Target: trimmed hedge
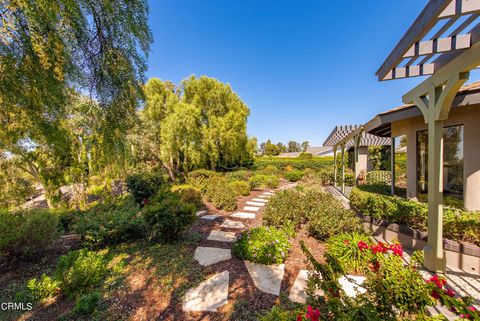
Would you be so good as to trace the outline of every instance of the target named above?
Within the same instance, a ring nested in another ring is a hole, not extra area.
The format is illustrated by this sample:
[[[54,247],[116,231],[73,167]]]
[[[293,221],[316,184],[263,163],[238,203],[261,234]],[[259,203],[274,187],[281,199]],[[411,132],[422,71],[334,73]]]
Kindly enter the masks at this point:
[[[363,191],[358,188],[354,188],[351,193],[350,198],[351,205],[358,209],[362,213],[378,219],[384,219],[390,222],[406,225],[422,231],[427,231],[428,211],[428,205],[423,203],[403,199],[399,197],[382,195],[375,193]],[[444,237],[453,240],[470,242],[480,246],[480,212],[471,212],[453,208],[445,207],[443,222]]]
[[[299,170],[303,170],[309,168],[316,170],[322,170],[327,169],[331,170],[333,167],[333,156],[324,156],[322,157],[314,157],[310,159],[300,158],[262,157],[255,160],[253,167],[258,170],[260,170],[268,166],[274,166],[280,170],[284,170],[289,167]]]
[[[304,175],[304,172],[299,170],[294,170],[289,172],[288,172],[284,174],[284,178],[291,182],[296,182],[300,180],[301,180]]]
[[[376,171],[372,171],[367,173],[366,180],[367,184],[378,184],[376,183],[385,184],[391,184],[391,172],[389,171],[383,171],[380,170]]]
[[[274,188],[278,187],[280,182],[278,177],[274,175],[268,175],[258,174],[251,177],[250,177],[249,181],[249,185],[251,189],[260,188]]]

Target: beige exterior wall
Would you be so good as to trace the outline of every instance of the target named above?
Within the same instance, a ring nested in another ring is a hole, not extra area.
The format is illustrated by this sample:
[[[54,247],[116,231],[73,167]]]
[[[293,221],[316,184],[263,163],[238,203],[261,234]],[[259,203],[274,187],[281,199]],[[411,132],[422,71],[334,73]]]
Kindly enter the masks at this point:
[[[480,110],[480,104],[455,108],[450,111],[449,119],[444,122],[444,126],[464,125],[464,204],[467,209],[472,210],[480,210]],[[395,137],[406,134],[407,136],[407,198],[416,199],[417,192],[416,179],[417,172],[416,163],[416,135],[417,131],[427,129],[423,117],[416,117],[392,123],[392,136]]]

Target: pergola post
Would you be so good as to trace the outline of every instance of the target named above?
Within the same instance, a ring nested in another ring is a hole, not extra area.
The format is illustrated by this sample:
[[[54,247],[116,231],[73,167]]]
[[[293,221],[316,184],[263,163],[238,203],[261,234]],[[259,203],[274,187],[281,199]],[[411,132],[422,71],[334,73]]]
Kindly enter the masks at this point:
[[[337,146],[333,147],[334,160],[334,164],[333,169],[334,173],[333,177],[334,187],[336,187],[337,175]]]
[[[395,194],[395,174],[396,176],[395,169],[395,139],[392,135],[391,140],[391,155],[390,159],[391,165],[391,195],[394,196]]]
[[[345,144],[342,144],[341,147],[341,159],[342,171],[342,175],[341,179],[342,179],[341,183],[342,183],[341,187],[341,191],[343,195],[345,192],[345,164],[344,160],[345,148]]]
[[[428,92],[425,92],[425,87],[419,86],[408,93],[403,97],[404,101],[414,102],[420,109],[428,126],[428,239],[427,244],[424,249],[425,265],[427,269],[436,272],[445,272],[446,268],[446,259],[443,247],[443,128],[444,120],[446,120],[454,98],[459,89],[469,77],[469,72],[461,73],[457,72],[450,76],[446,79],[437,83],[431,82]]]
[[[359,147],[361,139],[362,131],[360,131],[356,136],[355,134],[353,138],[354,144],[354,165],[355,181],[355,185],[357,186],[359,185],[359,181],[360,169],[361,171],[359,164]]]

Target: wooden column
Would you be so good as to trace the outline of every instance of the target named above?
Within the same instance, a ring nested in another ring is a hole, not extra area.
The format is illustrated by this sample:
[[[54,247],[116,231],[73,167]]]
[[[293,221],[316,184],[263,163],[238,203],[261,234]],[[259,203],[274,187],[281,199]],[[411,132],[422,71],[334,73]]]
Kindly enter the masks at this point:
[[[342,144],[341,147],[341,156],[342,174],[342,182],[341,189],[343,195],[345,192],[345,164],[344,164],[345,144]]]
[[[333,147],[334,161],[333,172],[334,170],[334,176],[333,174],[334,180],[333,178],[334,187],[336,187],[337,175],[337,147]]]
[[[391,194],[392,196],[395,195],[395,138],[393,137],[391,137],[391,159],[390,157],[391,165]]]

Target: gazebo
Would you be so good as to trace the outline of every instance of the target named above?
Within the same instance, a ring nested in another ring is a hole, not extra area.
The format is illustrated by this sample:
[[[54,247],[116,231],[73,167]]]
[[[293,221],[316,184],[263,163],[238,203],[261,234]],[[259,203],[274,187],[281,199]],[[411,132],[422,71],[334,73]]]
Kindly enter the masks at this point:
[[[469,71],[480,66],[480,0],[430,0],[423,10],[377,71],[378,80],[382,81],[421,76],[429,77],[403,96],[403,103],[408,104],[415,104],[420,110],[428,127],[428,206],[429,210],[428,219],[428,242],[424,250],[425,256],[425,266],[431,271],[445,272],[446,266],[446,260],[443,248],[443,183],[442,167],[443,157],[443,137],[444,121],[448,119],[452,103],[459,89],[469,79]]]
[[[341,192],[345,195],[345,164],[344,159],[345,151],[353,147],[354,163],[353,161],[356,184],[357,183],[360,175],[368,170],[368,146],[379,146],[390,145],[390,139],[388,138],[376,136],[365,132],[363,125],[344,125],[342,126],[336,126],[324,142],[323,146],[332,148],[334,157],[334,186],[337,187],[337,149],[340,148],[341,156],[341,166],[342,170],[341,179]]]

